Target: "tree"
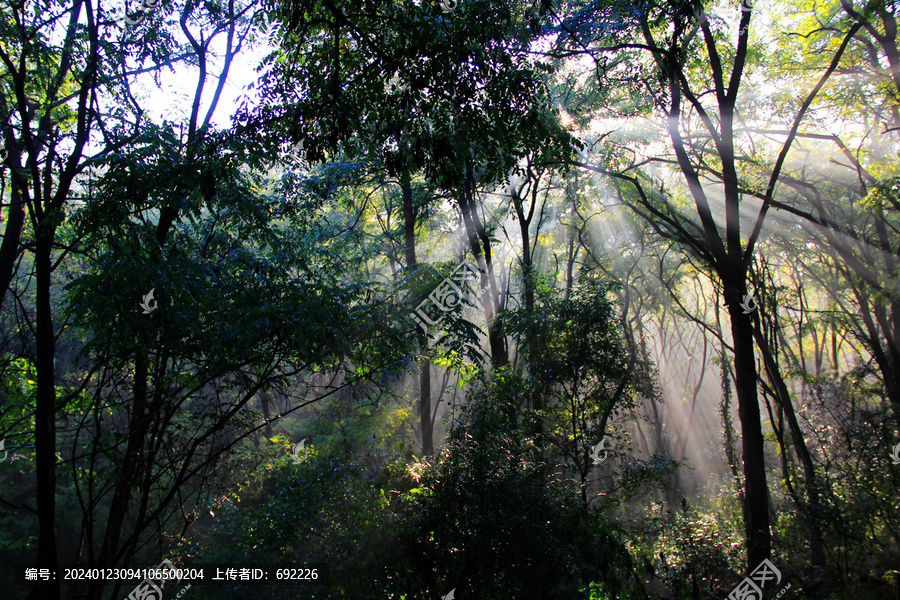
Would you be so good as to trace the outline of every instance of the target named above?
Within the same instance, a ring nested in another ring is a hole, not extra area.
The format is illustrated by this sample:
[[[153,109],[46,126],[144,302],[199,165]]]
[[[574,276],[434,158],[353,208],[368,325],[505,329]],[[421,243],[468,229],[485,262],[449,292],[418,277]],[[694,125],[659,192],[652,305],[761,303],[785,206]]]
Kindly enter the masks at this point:
[[[400,593],[442,595],[455,588],[458,595],[485,598],[567,598],[590,586],[602,585],[613,592],[633,590],[638,585],[629,554],[601,511],[587,507],[553,475],[553,467],[545,461],[533,439],[512,419],[530,393],[529,386],[516,371],[507,367],[494,370],[485,386],[476,388],[434,469],[427,471],[418,486],[409,493],[407,534],[402,540],[406,561],[389,580],[412,580]]]
[[[568,298],[561,299],[545,288],[541,289],[536,306],[508,312],[506,317],[509,330],[520,343],[519,349],[528,365],[528,380],[532,397],[540,396],[545,400],[526,414],[527,420],[545,424],[553,456],[564,467],[577,473],[582,504],[587,507],[590,501],[591,473],[597,465],[591,451],[608,437],[614,415],[633,409],[637,396],[655,396],[650,366],[619,329],[615,307],[609,298],[615,285],[601,281],[590,274],[582,274]]]
[[[359,5],[342,3],[286,2],[281,56],[304,55],[304,62],[278,62],[265,87],[273,105],[287,104],[282,115],[292,136],[309,140],[322,158],[327,147],[332,157],[353,155],[399,181],[403,204],[405,268],[412,271],[419,265],[416,254],[417,212],[425,206],[414,202],[412,180],[420,174],[428,186],[442,190],[455,202],[464,229],[461,236],[482,272],[487,293],[483,305],[492,359],[497,366],[508,362],[508,350],[499,315],[505,303],[493,259],[491,233],[497,223],[478,193],[504,180],[520,158],[532,152],[545,158],[554,152],[569,151],[563,132],[556,126],[535,68],[527,62],[528,45],[533,36],[520,18],[521,7],[513,3],[472,4],[458,7],[451,15],[440,15],[437,5]],[[419,407],[424,455],[432,453],[431,361],[424,353],[420,363]],[[299,128],[293,115],[304,116]],[[345,73],[354,76],[344,85]],[[442,198],[428,195],[429,203]]]
[[[748,271],[787,157],[807,110],[836,68],[847,45],[862,25],[855,24],[842,33],[842,41],[819,79],[797,109],[773,161],[766,163],[767,182],[762,193],[753,193],[753,188],[740,177],[742,132],[736,130],[739,94],[748,66],[752,67],[751,22],[755,10],[742,4],[738,20],[705,14],[702,4],[694,2],[654,3],[627,8],[617,3],[590,5],[575,10],[561,22],[561,52],[585,53],[593,58],[602,81],[612,83],[617,77],[630,85],[609,90],[602,102],[616,111],[622,105],[630,117],[651,110],[663,118],[673,156],[650,157],[648,162],[674,166],[681,179],[686,197],[680,197],[660,185],[647,186],[650,175],[641,160],[628,161],[627,154],[616,150],[616,141],[604,140],[606,158],[600,166],[583,163],[583,167],[610,175],[620,185],[632,187],[625,202],[661,235],[674,240],[709,267],[719,286],[730,317],[739,413],[742,427],[744,488],[743,508],[749,570],[770,556],[771,539],[762,429],[757,388],[753,317],[742,307],[749,296]],[[630,55],[636,64],[648,64],[636,78],[622,61]],[[641,109],[637,94],[643,85],[653,103]],[[742,207],[758,210],[756,218],[742,225]],[[696,213],[687,216],[679,204],[692,200]],[[639,63],[642,54],[648,55],[650,63]],[[712,198],[722,198],[721,207],[713,205]]]
[[[861,129],[839,134],[812,121],[797,135],[805,150],[820,159],[800,173],[784,180],[793,193],[770,203],[773,207],[799,218],[804,237],[832,258],[827,267],[814,260],[805,262],[809,273],[821,281],[823,265],[851,287],[855,308],[847,310],[846,323],[866,345],[880,371],[896,423],[900,426],[900,327],[900,298],[892,286],[900,276],[900,242],[897,215],[900,205],[893,156],[900,120],[900,55],[897,44],[895,7],[878,0],[857,6],[848,0],[833,9],[811,14],[801,26],[810,33],[801,65],[786,64],[796,71],[819,59],[822,44],[835,45],[825,30],[860,31],[847,45],[846,57],[836,68],[835,82],[822,91],[829,118],[849,119]],[[827,285],[824,289],[837,292],[835,300],[844,304],[843,289]]]
[[[3,31],[4,44],[0,52],[0,109],[5,163],[10,169],[11,200],[3,243],[0,247],[0,302],[4,299],[13,278],[15,258],[19,255],[26,209],[30,220],[35,276],[34,339],[37,386],[35,399],[36,510],[39,526],[36,566],[57,571],[58,559],[55,531],[56,505],[56,407],[65,405],[72,397],[57,399],[55,365],[56,336],[51,292],[57,237],[76,177],[86,169],[85,149],[93,132],[99,128],[100,114],[94,109],[98,95],[104,90],[116,94],[123,81],[103,61],[111,47],[102,40],[101,28],[109,27],[94,8],[80,0],[70,2],[52,2],[44,5],[7,2],[6,12],[13,20]],[[58,582],[38,582],[31,597],[58,600],[60,595]],[[126,134],[119,141],[103,143],[101,152],[114,152],[133,138]]]

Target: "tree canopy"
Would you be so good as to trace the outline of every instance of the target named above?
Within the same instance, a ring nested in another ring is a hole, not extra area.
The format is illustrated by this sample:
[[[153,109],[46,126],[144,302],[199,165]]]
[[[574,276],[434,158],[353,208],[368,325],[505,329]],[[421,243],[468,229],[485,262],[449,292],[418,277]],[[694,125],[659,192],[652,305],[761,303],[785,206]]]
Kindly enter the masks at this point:
[[[422,0],[220,0],[97,4],[84,0],[0,0],[0,554],[0,578],[11,598],[34,600],[370,598],[519,599],[896,598],[900,590],[897,488],[900,466],[900,65],[895,4],[884,0],[805,2]],[[304,575],[292,584],[213,583],[216,565]],[[205,573],[164,582],[145,571],[162,563]]]

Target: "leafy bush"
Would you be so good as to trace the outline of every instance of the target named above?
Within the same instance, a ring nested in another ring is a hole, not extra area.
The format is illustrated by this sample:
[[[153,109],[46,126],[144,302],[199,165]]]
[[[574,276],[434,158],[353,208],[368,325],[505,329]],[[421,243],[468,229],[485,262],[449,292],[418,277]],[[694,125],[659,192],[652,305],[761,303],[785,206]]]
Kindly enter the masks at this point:
[[[633,581],[630,558],[617,533],[599,511],[584,506],[573,487],[565,485],[512,416],[523,401],[525,387],[519,375],[498,370],[490,384],[474,392],[459,421],[453,425],[448,444],[433,465],[424,470],[419,488],[411,490],[403,546],[403,562],[392,576],[394,598],[414,598],[442,596],[454,589],[459,598],[504,599],[532,598],[553,599],[584,597],[590,581],[601,581],[616,590]]]

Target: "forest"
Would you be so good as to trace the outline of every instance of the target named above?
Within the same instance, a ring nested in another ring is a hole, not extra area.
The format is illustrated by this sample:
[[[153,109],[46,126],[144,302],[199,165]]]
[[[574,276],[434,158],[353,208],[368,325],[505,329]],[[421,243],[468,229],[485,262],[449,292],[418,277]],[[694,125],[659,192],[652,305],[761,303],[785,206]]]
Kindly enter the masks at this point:
[[[876,0],[0,0],[0,598],[7,600],[900,600],[900,1]]]

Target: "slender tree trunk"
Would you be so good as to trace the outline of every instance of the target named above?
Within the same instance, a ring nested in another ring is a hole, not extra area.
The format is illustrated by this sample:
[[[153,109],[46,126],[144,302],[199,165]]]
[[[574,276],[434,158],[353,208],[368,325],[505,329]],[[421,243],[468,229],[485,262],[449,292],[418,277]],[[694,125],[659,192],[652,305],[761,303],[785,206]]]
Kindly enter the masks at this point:
[[[270,415],[270,404],[272,397],[268,392],[260,392],[259,396],[261,407],[266,424],[265,427],[265,433],[267,438],[271,438],[273,435],[271,424],[269,421]]]
[[[535,300],[534,290],[533,262],[531,248],[530,229],[531,215],[526,216],[524,210],[522,200],[513,189],[513,202],[520,228],[522,251],[523,293],[526,311],[530,313],[533,312]]]
[[[731,400],[732,396],[731,375],[729,365],[729,358],[723,344],[720,355],[721,361],[721,375],[722,401],[720,405],[720,414],[723,422],[725,449],[726,458],[731,472],[735,488],[742,506],[744,502],[743,488],[740,483],[741,479],[740,468],[738,464],[734,431],[731,416]]]
[[[36,277],[36,359],[37,382],[35,428],[36,476],[36,499],[39,529],[36,564],[38,568],[45,568],[57,573],[59,565],[55,535],[56,463],[55,408],[56,403],[54,358],[55,352],[55,337],[53,325],[51,299],[52,243],[55,236],[55,227],[46,224],[50,217],[44,214],[44,223],[38,226],[36,233],[35,265]],[[29,597],[33,600],[60,600],[60,579],[45,581],[38,580]]]
[[[128,510],[133,485],[141,470],[142,451],[147,429],[147,417],[145,413],[147,397],[147,384],[149,376],[149,358],[145,350],[140,350],[136,353],[134,392],[129,430],[129,436],[123,462],[117,466],[115,487],[108,513],[104,538],[96,563],[97,568],[111,568],[115,566],[123,523]],[[105,584],[104,579],[92,580],[88,595],[88,600],[100,600]]]
[[[491,356],[495,367],[508,364],[508,350],[501,320],[495,318],[501,307],[499,287],[493,269],[490,241],[479,219],[475,205],[475,196],[472,160],[466,159],[466,173],[464,189],[459,199],[460,210],[464,221],[468,240],[479,267],[484,270],[486,280],[488,284],[488,299],[484,302],[489,344],[491,349]]]
[[[580,239],[580,233],[578,236],[574,231],[574,217],[576,213],[573,198],[570,213],[571,224],[568,229],[567,234],[568,239],[567,244],[567,256],[565,274],[565,285],[564,289],[563,300],[568,300],[574,283],[574,267],[576,259],[578,255],[578,249],[575,242]]]
[[[725,300],[730,316],[734,352],[736,387],[742,432],[744,481],[744,493],[743,512],[747,544],[748,569],[752,569],[771,555],[771,535],[769,525],[769,501],[766,477],[764,447],[757,387],[757,375],[754,348],[753,328],[750,315],[744,314],[741,303],[746,292],[746,283],[744,279],[723,279]]]
[[[423,356],[420,361],[419,390],[420,397],[419,401],[420,423],[422,442],[422,451],[424,456],[429,456],[433,454],[433,422],[431,418],[431,365],[430,360],[427,356]],[[411,269],[417,265],[417,259],[415,249],[415,213],[412,196],[411,179],[408,171],[404,170],[401,175],[401,189],[403,200],[404,232],[405,252],[407,267]],[[424,348],[427,343],[427,335],[423,335],[421,343]]]
[[[421,370],[420,377],[420,417],[422,436],[422,441],[423,455],[428,456],[433,455],[433,423],[431,415],[431,364],[429,358],[422,358],[420,365]]]
[[[96,563],[98,568],[113,568],[119,560],[121,532],[129,506],[133,488],[143,469],[143,447],[152,419],[147,410],[150,374],[149,335],[138,339],[135,347],[133,397],[126,450],[122,465],[116,471],[115,486],[107,517],[104,538]],[[150,260],[157,265],[162,261],[162,249],[165,245],[168,233],[178,216],[180,203],[172,201],[162,209],[156,229],[157,245],[150,250]],[[88,600],[100,600],[106,584],[103,579],[92,580],[88,594]],[[180,178],[175,185],[177,196],[182,197],[186,192],[184,181]]]
[[[511,190],[511,199],[520,228],[522,254],[521,263],[523,282],[523,293],[525,310],[531,319],[536,318],[535,311],[535,290],[533,261],[531,247],[530,226],[536,201],[537,180],[533,189],[531,211],[526,215],[522,198],[514,187]],[[542,419],[544,389],[539,386],[533,386],[529,395],[529,403],[534,410],[533,427],[535,436],[539,444],[543,445],[543,417]],[[531,346],[535,343],[530,334],[523,340],[527,346]],[[525,366],[530,369],[530,364]]]
[[[26,210],[25,201],[17,185],[13,182],[11,192],[11,203],[9,207],[5,230],[0,250],[0,309],[2,309],[6,294],[12,283],[16,258],[17,256],[24,224]]]
[[[873,323],[869,327],[873,356],[882,374],[885,393],[891,404],[896,423],[900,428],[900,302],[895,301],[881,309],[879,314],[870,317],[870,311],[864,309],[862,313],[863,319]],[[880,342],[878,333],[880,329],[884,339],[884,346]]]
[[[821,529],[817,520],[821,513],[818,491],[817,478],[813,462],[798,422],[786,383],[781,375],[778,365],[767,341],[762,334],[758,332],[757,341],[767,374],[775,392],[775,397],[785,416],[797,456],[804,472],[804,477],[807,494],[807,506],[798,506],[806,519],[809,537],[811,559],[812,565],[825,566],[824,542]]]

